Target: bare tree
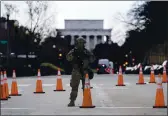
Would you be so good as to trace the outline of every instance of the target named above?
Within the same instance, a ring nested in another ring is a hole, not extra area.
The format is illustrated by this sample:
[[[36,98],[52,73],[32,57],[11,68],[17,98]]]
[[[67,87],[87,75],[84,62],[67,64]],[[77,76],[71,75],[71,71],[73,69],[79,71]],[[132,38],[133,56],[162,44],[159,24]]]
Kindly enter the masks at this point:
[[[125,17],[124,18],[123,14],[119,13],[118,14],[115,18],[116,19],[121,22],[126,24],[125,25],[129,31],[130,28],[131,29],[136,29],[140,30],[144,28],[143,23],[144,25],[144,21],[141,19],[140,18],[136,19],[132,18],[131,16]]]
[[[54,19],[54,15],[48,16],[47,18],[46,14],[47,16],[48,7],[48,3],[44,1],[25,1],[28,8],[27,15],[28,13],[30,23],[27,24],[28,28],[29,27],[31,32],[34,33],[40,33],[40,34],[43,38],[49,35],[51,31],[51,26],[53,23]]]
[[[124,14],[123,14],[119,12],[117,14],[114,18],[116,20],[120,21],[121,23],[125,23],[125,25],[129,31],[129,29],[133,29],[142,30],[144,27],[145,19],[142,17],[137,17],[140,15],[136,14],[138,9],[138,11],[144,10],[142,9],[144,8],[140,7],[143,3],[144,5],[144,2],[137,2],[132,6],[134,6],[126,15],[124,18]]]
[[[7,14],[11,16],[12,15],[14,14],[12,13],[19,13],[19,11],[17,7],[15,5],[7,3],[2,2],[2,4],[4,7],[5,12],[4,12],[3,16],[6,16]]]

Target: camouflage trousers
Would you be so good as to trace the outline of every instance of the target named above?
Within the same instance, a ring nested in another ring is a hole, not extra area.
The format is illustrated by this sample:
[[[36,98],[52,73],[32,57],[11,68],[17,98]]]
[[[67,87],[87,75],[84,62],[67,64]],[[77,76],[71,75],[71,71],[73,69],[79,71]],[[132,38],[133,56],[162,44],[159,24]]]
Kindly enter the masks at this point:
[[[70,85],[72,89],[70,95],[70,99],[71,101],[75,101],[77,97],[78,93],[79,83],[80,85],[80,79],[82,82],[82,88],[84,92],[85,78],[83,78],[83,76],[80,72],[79,70],[75,69],[73,69],[72,74],[72,76],[70,81]],[[85,73],[84,74],[85,76]]]

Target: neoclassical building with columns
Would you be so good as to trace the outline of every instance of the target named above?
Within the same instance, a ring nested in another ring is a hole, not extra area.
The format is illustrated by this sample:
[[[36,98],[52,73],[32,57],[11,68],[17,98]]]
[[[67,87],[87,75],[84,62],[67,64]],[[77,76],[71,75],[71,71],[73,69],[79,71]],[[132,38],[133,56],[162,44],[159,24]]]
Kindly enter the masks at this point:
[[[59,29],[59,30],[63,36],[71,40],[71,45],[73,45],[75,44],[75,40],[79,37],[83,37],[86,41],[86,49],[91,50],[93,50],[97,44],[103,43],[104,42],[104,38],[105,36],[107,40],[111,41],[112,40],[107,38],[111,38],[111,33],[112,29],[105,29],[103,28],[104,24],[104,21],[102,20],[65,20],[65,29]]]

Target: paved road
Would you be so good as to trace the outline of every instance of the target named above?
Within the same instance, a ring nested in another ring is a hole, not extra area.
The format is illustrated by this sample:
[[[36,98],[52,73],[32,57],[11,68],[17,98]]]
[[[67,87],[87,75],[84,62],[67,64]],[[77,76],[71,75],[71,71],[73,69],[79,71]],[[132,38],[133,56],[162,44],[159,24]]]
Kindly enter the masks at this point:
[[[95,75],[94,79],[90,82],[94,89],[91,90],[92,94],[92,98],[93,104],[97,108],[89,109],[80,109],[79,107],[82,103],[82,91],[83,90],[79,89],[79,95],[76,101],[76,107],[67,107],[69,100],[69,96],[71,88],[69,87],[70,75],[62,75],[63,82],[63,86],[66,91],[64,92],[54,92],[56,80],[56,76],[40,77],[43,81],[43,88],[46,93],[44,94],[34,94],[35,89],[36,77],[21,78],[17,78],[18,85],[19,91],[23,96],[17,96],[13,97],[7,101],[1,101],[1,114],[4,115],[79,115],[136,115],[167,115],[167,109],[154,109],[152,108],[155,102],[155,97],[157,84],[151,84],[147,83],[146,85],[135,85],[138,80],[138,75],[124,75],[124,81],[126,85],[125,87],[116,87],[117,79],[117,75]],[[165,102],[167,106],[167,84],[163,83]],[[149,75],[145,75],[145,82],[149,82]],[[11,79],[8,79],[9,86],[11,86]],[[80,86],[81,89],[81,83]]]

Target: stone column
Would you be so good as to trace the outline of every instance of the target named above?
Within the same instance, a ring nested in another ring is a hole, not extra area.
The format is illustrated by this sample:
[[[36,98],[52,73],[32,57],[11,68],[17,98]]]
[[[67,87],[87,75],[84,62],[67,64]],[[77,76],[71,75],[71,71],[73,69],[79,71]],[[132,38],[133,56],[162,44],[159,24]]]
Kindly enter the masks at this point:
[[[102,39],[103,39],[101,35],[98,35],[97,38],[97,44],[98,44],[102,43]]]
[[[74,36],[71,36],[71,43],[69,44],[74,45],[75,44],[75,40]]]
[[[101,38],[101,43],[104,43],[104,37],[106,36],[102,35]]]
[[[94,49],[96,47],[97,43],[97,36],[93,36],[94,42]]]
[[[109,36],[109,40],[108,43],[111,44],[112,43],[111,36]]]
[[[89,44],[90,42],[90,40],[89,36],[86,36],[86,49],[90,50]]]

